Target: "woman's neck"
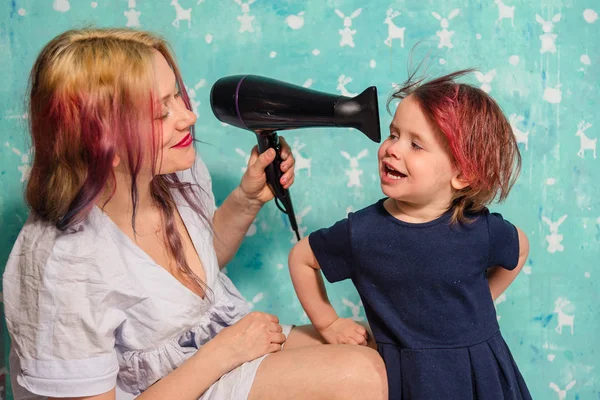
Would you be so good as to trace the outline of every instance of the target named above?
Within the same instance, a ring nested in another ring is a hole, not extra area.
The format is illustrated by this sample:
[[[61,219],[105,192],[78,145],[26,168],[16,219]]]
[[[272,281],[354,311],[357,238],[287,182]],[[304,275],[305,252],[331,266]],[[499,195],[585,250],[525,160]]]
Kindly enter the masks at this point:
[[[119,171],[115,171],[115,175],[114,188],[112,185],[106,188],[95,204],[99,207],[115,221],[131,221],[133,214],[133,206],[130,175]],[[151,178],[139,176],[136,182],[137,195],[136,214],[143,215],[156,210],[156,206],[151,194]]]

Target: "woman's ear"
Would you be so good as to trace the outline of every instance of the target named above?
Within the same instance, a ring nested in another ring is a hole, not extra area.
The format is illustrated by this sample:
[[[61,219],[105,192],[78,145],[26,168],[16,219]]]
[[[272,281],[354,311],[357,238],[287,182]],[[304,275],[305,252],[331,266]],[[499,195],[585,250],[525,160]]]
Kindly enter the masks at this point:
[[[458,191],[463,189],[469,186],[469,181],[464,177],[462,173],[458,172],[457,172],[455,176],[452,178],[451,183],[453,188]]]

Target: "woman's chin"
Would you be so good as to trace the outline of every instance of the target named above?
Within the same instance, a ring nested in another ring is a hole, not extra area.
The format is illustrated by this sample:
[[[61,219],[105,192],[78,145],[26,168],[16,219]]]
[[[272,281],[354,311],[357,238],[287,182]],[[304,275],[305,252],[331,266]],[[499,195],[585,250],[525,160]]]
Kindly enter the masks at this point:
[[[158,174],[163,175],[184,171],[192,168],[194,164],[195,157],[189,157],[185,156],[187,157],[178,160],[174,160],[174,161],[167,164],[163,163]]]
[[[196,154],[193,146],[189,146],[189,148],[185,150],[185,154],[182,154],[180,158],[173,161],[176,166],[176,170],[172,172],[182,171],[190,169],[194,165],[195,159]]]

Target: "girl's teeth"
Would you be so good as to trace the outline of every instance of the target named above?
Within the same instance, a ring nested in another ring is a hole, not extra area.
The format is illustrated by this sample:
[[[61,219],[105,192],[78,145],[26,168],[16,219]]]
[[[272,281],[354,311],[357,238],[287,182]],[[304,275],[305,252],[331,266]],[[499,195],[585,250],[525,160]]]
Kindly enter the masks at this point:
[[[403,179],[404,176],[398,176],[392,175],[389,171],[388,173],[387,171],[386,176],[392,179],[397,180]]]

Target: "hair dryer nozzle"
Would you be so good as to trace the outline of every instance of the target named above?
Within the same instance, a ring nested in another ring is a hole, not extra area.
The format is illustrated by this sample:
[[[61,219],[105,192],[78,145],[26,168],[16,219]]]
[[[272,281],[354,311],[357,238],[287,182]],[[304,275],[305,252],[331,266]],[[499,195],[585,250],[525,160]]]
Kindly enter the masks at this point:
[[[377,97],[377,90],[375,86],[371,86],[357,96],[351,98],[340,96],[334,108],[335,112],[336,126],[351,127],[359,130],[374,142],[380,142],[381,138],[378,106]]]
[[[380,128],[376,87],[372,86],[359,95],[352,98],[318,91],[265,77],[253,75],[235,75],[221,78],[212,87],[210,97],[211,108],[217,119],[231,125],[258,133],[312,127],[351,127],[359,130],[376,143],[380,141]]]

